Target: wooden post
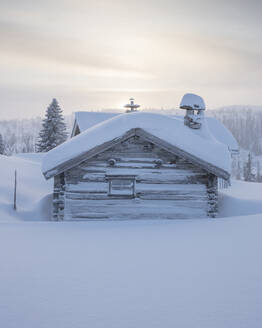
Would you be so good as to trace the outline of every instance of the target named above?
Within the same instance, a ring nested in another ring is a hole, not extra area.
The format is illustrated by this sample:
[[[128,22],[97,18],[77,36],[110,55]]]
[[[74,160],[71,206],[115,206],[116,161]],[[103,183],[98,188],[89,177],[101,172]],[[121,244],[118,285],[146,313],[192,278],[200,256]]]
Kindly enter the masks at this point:
[[[217,214],[218,210],[218,177],[212,174],[208,174],[207,188],[208,202],[208,208],[207,215],[210,217],[215,218]]]
[[[15,211],[17,208],[16,202],[17,196],[17,171],[15,168],[15,175],[14,190],[14,202],[13,207]]]

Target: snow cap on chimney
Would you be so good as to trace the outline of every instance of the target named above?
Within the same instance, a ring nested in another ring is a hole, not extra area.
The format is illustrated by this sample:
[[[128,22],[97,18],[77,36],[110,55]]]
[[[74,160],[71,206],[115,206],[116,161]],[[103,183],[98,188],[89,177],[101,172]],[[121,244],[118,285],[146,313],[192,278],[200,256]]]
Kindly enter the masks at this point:
[[[186,114],[184,118],[184,124],[189,127],[193,129],[200,129],[202,124],[202,119],[204,115],[205,105],[203,98],[199,96],[194,94],[189,93],[184,95],[181,101],[180,106],[181,109],[186,109]]]
[[[184,95],[181,101],[180,106],[181,109],[196,110],[204,110],[206,109],[204,100],[203,99],[203,98],[197,95],[190,93],[188,93]]]

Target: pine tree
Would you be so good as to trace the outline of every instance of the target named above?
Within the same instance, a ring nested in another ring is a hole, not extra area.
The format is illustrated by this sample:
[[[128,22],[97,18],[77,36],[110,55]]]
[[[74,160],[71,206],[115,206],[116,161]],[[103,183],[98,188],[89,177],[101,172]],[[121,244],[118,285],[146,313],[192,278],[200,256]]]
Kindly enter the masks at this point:
[[[2,136],[2,134],[0,134],[0,155],[6,154],[5,153],[5,147],[4,142]]]
[[[51,103],[47,109],[45,117],[42,122],[42,128],[39,134],[38,141],[36,145],[36,152],[46,152],[54,148],[64,142],[67,138],[66,126],[62,115],[62,111],[56,99],[54,98]]]

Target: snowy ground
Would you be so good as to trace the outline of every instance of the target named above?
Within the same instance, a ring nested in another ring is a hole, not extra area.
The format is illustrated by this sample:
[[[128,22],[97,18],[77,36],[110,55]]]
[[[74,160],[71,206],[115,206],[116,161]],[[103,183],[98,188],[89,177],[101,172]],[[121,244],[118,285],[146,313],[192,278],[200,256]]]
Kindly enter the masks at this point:
[[[0,170],[1,174],[0,189],[0,222],[2,221],[19,219],[28,220],[39,220],[48,219],[50,216],[50,199],[52,191],[53,182],[45,180],[41,172],[41,164],[42,154],[22,154],[15,157],[8,157],[0,155]],[[14,189],[14,173],[17,169],[17,207],[18,211],[14,212],[12,208]]]
[[[5,328],[65,328],[69,327],[116,328],[150,328],[154,327],[205,328],[260,328],[262,324],[262,261],[261,257],[262,243],[261,237],[262,223],[262,184],[234,182],[232,187],[223,193],[220,200],[220,219],[210,219],[162,221],[110,222],[33,222],[46,217],[47,195],[53,186],[42,179],[37,161],[19,158],[0,158],[0,166],[4,173],[0,187],[0,325]],[[18,213],[14,216],[11,208],[12,188],[12,175],[15,167],[20,167],[20,190]],[[30,221],[24,222],[27,214]]]

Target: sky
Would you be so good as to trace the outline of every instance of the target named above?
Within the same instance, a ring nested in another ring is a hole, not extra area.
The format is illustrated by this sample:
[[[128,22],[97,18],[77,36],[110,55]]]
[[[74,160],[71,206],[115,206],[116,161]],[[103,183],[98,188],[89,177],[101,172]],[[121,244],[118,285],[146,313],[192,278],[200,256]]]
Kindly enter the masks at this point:
[[[188,92],[196,93],[203,97],[209,109],[235,104],[262,105],[262,0],[238,0],[116,0],[7,0],[0,0],[0,119],[43,116],[46,108],[55,96],[66,114],[79,110],[121,109],[131,96],[144,108],[178,108],[182,96]]]

